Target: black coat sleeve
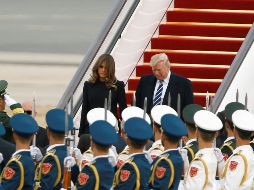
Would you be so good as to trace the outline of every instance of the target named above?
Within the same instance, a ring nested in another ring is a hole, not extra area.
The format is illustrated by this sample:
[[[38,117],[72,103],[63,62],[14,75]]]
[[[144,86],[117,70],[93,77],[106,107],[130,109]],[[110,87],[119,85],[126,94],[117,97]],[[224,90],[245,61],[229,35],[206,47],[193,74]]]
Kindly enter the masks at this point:
[[[186,81],[184,91],[184,103],[183,107],[184,106],[183,108],[188,105],[191,104],[195,103],[194,102],[193,91],[192,86],[192,82],[188,79],[186,79]]]
[[[85,133],[89,133],[89,129],[88,124],[86,117],[88,112],[90,109],[90,107],[88,99],[88,82],[85,82],[84,85],[83,90],[83,94],[82,107],[81,116],[79,132],[79,136],[80,136]]]

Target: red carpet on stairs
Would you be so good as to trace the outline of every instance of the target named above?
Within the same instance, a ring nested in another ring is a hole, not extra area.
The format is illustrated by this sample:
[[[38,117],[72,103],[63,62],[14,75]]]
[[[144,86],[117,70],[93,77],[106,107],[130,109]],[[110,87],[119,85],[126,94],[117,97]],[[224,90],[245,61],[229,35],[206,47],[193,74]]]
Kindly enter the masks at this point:
[[[159,35],[155,35],[151,40],[151,49],[147,49],[144,53],[144,63],[136,66],[136,77],[128,80],[128,91],[126,94],[128,105],[132,100],[132,96],[136,89],[139,80],[142,75],[153,73],[149,64],[151,56],[158,53],[163,52],[167,54],[171,63],[171,70],[180,75],[187,77],[192,81],[194,94],[194,99],[195,103],[205,106],[205,98],[207,90],[211,95],[215,94],[233,60],[245,38],[254,20],[254,0],[175,0],[174,4],[175,8],[168,10],[166,16],[166,22],[162,22],[159,27]]]

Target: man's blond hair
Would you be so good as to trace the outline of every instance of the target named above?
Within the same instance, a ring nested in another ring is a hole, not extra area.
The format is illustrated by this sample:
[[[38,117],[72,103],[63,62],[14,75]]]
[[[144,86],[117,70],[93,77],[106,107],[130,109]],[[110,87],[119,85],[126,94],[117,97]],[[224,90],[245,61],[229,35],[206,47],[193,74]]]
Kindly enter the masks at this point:
[[[155,66],[158,62],[163,61],[164,65],[166,66],[170,66],[170,63],[168,57],[165,53],[162,53],[154,55],[151,57],[150,65],[152,66]]]

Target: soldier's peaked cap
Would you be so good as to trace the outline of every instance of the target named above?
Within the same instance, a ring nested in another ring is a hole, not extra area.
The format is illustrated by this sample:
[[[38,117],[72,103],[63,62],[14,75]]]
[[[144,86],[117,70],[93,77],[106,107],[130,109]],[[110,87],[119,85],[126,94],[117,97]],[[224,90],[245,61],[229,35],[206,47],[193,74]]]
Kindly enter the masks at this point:
[[[161,120],[162,116],[164,116],[166,114],[172,114],[177,116],[178,115],[176,111],[172,108],[170,106],[164,105],[157,105],[153,107],[151,111],[151,115],[154,122],[160,125],[161,125]]]
[[[124,129],[128,137],[132,139],[142,141],[147,140],[151,138],[152,138],[153,134],[152,129],[148,122],[145,120],[141,118],[137,117],[133,117],[129,119],[124,123]]]
[[[37,132],[39,128],[37,123],[33,117],[29,115],[22,113],[18,113],[20,114],[15,114],[10,120],[10,125],[13,130],[13,131],[22,136],[32,135],[33,134]]]
[[[61,109],[56,108],[48,111],[46,115],[46,122],[48,126],[48,128],[54,132],[59,133],[65,133],[66,123],[67,125],[66,118],[66,113],[65,111]],[[73,119],[69,114],[68,116],[68,130],[71,130],[73,127]]]
[[[104,120],[100,120],[93,122],[90,126],[89,130],[93,141],[98,144],[105,145],[110,145],[114,144],[117,140],[117,134],[115,130],[112,125],[108,122]]]
[[[225,119],[231,122],[233,122],[232,119],[232,115],[235,111],[240,110],[244,110],[245,108],[246,107],[242,104],[238,102],[232,102],[228,104],[227,104],[225,108],[224,115],[225,113]]]
[[[254,131],[254,125],[253,127],[254,121],[254,115],[246,110],[239,110],[235,111],[232,115],[233,124],[238,128],[245,131]]]
[[[8,82],[5,80],[0,80],[0,96],[2,96],[6,94],[6,91],[5,91],[8,85]]]
[[[161,119],[161,124],[163,131],[163,133],[167,135],[167,136],[180,137],[187,135],[188,132],[186,127],[182,120],[178,117],[176,115],[170,114],[165,114]]]
[[[195,125],[199,128],[204,130],[207,131],[212,131],[210,132],[216,131],[220,131],[218,130],[222,129],[223,125],[220,119],[213,113],[209,111],[205,110],[201,110],[197,112],[196,112],[194,116]]]
[[[195,124],[194,120],[194,116],[196,112],[200,110],[204,110],[205,109],[201,106],[197,104],[190,104],[186,106],[184,107],[186,108],[184,108],[182,113],[183,119],[186,123],[194,125]]]

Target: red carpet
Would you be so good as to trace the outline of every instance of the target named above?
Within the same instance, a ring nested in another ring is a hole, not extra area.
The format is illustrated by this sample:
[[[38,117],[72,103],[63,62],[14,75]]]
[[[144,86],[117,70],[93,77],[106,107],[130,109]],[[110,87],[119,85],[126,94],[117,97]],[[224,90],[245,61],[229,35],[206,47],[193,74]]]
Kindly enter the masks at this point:
[[[136,66],[136,77],[128,80],[128,91],[126,95],[128,105],[132,100],[132,96],[136,89],[140,77],[144,75],[152,73],[149,63],[151,56],[158,53],[163,52],[167,54],[171,63],[171,70],[180,75],[187,77],[192,81],[194,94],[195,103],[205,106],[205,98],[207,90],[211,95],[215,94],[233,60],[245,38],[254,20],[254,0],[175,0],[175,8],[167,12],[166,16],[167,20],[159,25],[159,35],[154,36],[151,40],[151,49],[147,49],[144,53],[144,63]]]

